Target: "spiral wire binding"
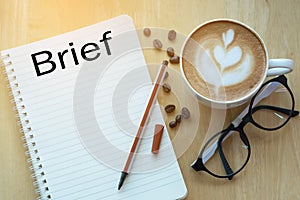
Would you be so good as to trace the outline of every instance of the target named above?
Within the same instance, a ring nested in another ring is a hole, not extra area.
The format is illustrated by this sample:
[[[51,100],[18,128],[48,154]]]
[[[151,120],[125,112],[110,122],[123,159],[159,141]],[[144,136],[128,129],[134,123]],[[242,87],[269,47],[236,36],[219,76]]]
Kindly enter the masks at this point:
[[[22,135],[21,138],[24,144],[24,148],[26,149],[25,154],[28,159],[27,160],[30,166],[29,168],[32,172],[31,176],[34,180],[33,184],[35,188],[35,192],[39,195],[38,200],[47,199],[52,199],[51,197],[49,188],[47,184],[46,175],[43,170],[43,166],[41,162],[42,160],[36,147],[35,137],[32,132],[32,128],[30,125],[30,121],[28,118],[28,114],[26,111],[26,107],[24,104],[24,100],[17,81],[17,77],[14,72],[15,72],[12,61],[10,61],[10,55],[9,54],[5,55],[1,55],[0,60],[0,67],[3,69],[1,73],[5,76],[5,80],[7,84],[7,88],[10,90],[8,94],[10,98],[10,101],[13,105],[13,110],[16,114],[17,120],[17,124],[22,127],[19,131]]]

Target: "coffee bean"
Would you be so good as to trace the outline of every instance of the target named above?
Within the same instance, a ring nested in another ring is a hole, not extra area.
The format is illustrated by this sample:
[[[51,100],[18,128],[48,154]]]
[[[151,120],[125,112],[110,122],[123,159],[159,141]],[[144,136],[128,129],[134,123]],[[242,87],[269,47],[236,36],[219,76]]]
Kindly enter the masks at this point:
[[[172,121],[169,123],[169,127],[172,128],[176,127],[177,123],[176,121]]]
[[[168,38],[171,42],[172,41],[176,39],[176,31],[174,30],[170,30],[168,34]]]
[[[181,116],[180,114],[176,116],[175,119],[177,123],[180,123],[182,119],[182,114]]]
[[[149,37],[151,34],[151,32],[150,28],[144,28],[143,32],[146,37]]]
[[[181,111],[182,117],[186,119],[188,119],[190,116],[190,111],[185,107],[183,107]]]
[[[178,64],[179,62],[179,57],[178,56],[174,56],[169,59],[170,61],[170,63],[174,64]]]
[[[163,45],[162,44],[160,40],[156,39],[153,41],[153,46],[157,49],[161,49]]]
[[[164,83],[162,87],[163,87],[164,92],[169,93],[171,91],[171,87],[168,83]]]
[[[165,109],[166,112],[169,113],[173,112],[176,108],[175,105],[171,104],[170,104],[166,106]]]
[[[174,54],[174,49],[172,47],[168,47],[167,50],[167,54],[169,57],[173,57],[175,53]]]
[[[167,60],[163,60],[162,64],[167,66],[168,65],[168,61]]]
[[[166,72],[164,78],[165,79],[170,75],[168,74],[170,73]]]

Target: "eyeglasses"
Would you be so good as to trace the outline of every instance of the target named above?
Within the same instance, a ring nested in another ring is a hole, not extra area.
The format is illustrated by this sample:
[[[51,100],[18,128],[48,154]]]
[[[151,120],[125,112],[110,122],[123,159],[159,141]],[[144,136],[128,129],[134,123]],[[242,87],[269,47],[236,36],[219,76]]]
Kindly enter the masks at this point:
[[[264,130],[271,131],[277,130],[284,126],[291,118],[296,116],[300,113],[294,110],[295,103],[293,94],[287,83],[287,79],[283,74],[264,83],[258,91],[252,98],[248,107],[225,129],[217,133],[208,139],[201,151],[199,156],[196,161],[192,164],[192,168],[198,171],[204,171],[217,178],[227,178],[230,180],[245,167],[249,160],[251,152],[250,143],[247,136],[244,131],[244,126],[250,122],[250,123],[259,128]],[[273,98],[265,98],[272,94]]]

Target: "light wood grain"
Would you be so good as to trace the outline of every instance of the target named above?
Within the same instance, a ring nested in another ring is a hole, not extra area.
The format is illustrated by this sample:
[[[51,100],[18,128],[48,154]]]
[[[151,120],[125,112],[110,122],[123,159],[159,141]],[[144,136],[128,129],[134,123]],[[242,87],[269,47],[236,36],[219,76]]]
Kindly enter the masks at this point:
[[[251,26],[262,36],[268,47],[270,57],[288,57],[295,60],[295,71],[288,75],[289,83],[295,95],[297,109],[300,109],[299,104],[300,94],[299,90],[300,80],[299,58],[300,44],[299,28],[300,14],[300,0],[257,0],[253,1],[235,0],[218,0],[214,1],[204,0],[175,1],[171,0],[157,1],[58,1],[34,1],[0,0],[0,50],[6,49],[56,35],[117,16],[121,14],[127,14],[132,17],[138,30],[144,27],[160,27],[166,29],[174,29],[183,35],[187,35],[191,31],[199,24],[207,20],[215,18],[226,17],[237,19]],[[171,65],[171,75],[169,81],[174,88],[174,95],[166,97],[160,94],[159,101],[162,105],[169,101],[173,101],[180,105],[185,105],[192,108],[199,107],[200,118],[182,124],[179,130],[170,131],[170,135],[173,139],[179,131],[185,133],[187,138],[191,136],[187,133],[193,132],[196,126],[198,131],[191,145],[179,159],[180,164],[189,193],[186,199],[300,199],[300,152],[299,148],[300,136],[299,132],[300,126],[299,117],[295,118],[286,126],[273,134],[268,134],[250,125],[245,127],[252,145],[252,156],[249,163],[243,171],[231,181],[216,179],[204,173],[196,173],[189,166],[197,156],[206,133],[211,125],[211,110],[197,103],[192,99],[180,78],[178,65]],[[35,199],[35,195],[19,132],[19,128],[11,106],[6,85],[5,78],[1,73],[0,81],[0,199]],[[145,53],[147,62],[160,63],[162,59],[166,57],[164,53]],[[225,125],[237,115],[243,108],[237,108],[228,111],[225,119]],[[164,116],[167,123],[172,117]],[[154,74],[155,69],[150,67],[149,71]]]

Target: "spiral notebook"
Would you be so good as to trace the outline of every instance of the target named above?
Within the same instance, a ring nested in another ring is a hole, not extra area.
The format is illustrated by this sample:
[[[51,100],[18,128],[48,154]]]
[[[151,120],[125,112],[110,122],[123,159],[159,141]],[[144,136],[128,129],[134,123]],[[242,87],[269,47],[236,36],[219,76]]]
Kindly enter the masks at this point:
[[[130,17],[123,15],[112,19],[51,38],[7,50],[1,52],[1,63],[5,68],[15,106],[22,129],[23,137],[31,165],[32,175],[36,180],[34,184],[40,199],[123,199],[179,199],[185,197],[187,190],[166,129],[162,139],[160,152],[156,155],[151,153],[152,136],[155,124],[164,123],[158,104],[154,107],[148,127],[139,149],[139,153],[133,164],[132,172],[125,182],[121,190],[117,190],[121,170],[125,162],[147,102],[152,87],[150,78],[134,25]]]

